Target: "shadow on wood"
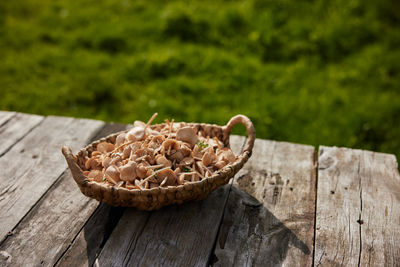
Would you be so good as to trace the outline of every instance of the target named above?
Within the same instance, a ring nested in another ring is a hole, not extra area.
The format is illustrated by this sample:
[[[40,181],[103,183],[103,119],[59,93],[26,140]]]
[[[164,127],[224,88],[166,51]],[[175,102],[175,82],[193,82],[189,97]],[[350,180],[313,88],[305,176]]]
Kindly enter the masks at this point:
[[[214,266],[282,266],[284,262],[290,247],[294,247],[301,251],[302,254],[310,255],[311,251],[303,241],[302,241],[288,228],[284,225],[292,222],[282,222],[277,218],[255,198],[243,191],[233,186],[232,186],[224,217],[216,246],[214,258],[211,260]]]

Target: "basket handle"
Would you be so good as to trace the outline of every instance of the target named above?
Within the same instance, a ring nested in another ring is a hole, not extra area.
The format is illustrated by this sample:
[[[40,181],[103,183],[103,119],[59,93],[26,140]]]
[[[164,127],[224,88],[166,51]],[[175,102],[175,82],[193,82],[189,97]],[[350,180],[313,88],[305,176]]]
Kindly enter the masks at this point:
[[[246,152],[248,152],[249,156],[252,154],[252,151],[254,144],[256,136],[255,135],[255,129],[253,124],[250,119],[246,116],[242,115],[236,115],[230,119],[226,126],[223,127],[224,136],[229,140],[229,136],[233,127],[237,124],[242,123],[246,128],[248,135],[248,137],[244,148],[242,152],[243,155]]]
[[[86,177],[82,174],[82,170],[81,169],[77,163],[76,157],[73,154],[70,148],[71,147],[65,146],[62,147],[62,152],[64,156],[71,171],[73,177],[75,181],[78,185],[84,186],[87,182]]]

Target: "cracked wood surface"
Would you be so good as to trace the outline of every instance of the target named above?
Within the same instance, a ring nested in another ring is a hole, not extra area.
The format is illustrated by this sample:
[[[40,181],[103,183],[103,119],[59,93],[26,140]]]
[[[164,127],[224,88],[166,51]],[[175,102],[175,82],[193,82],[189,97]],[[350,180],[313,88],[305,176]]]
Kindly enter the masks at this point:
[[[0,251],[9,255],[0,259],[0,266],[53,266],[65,251],[66,251],[70,244],[99,205],[98,201],[88,198],[82,194],[73,179],[69,170],[64,162],[62,165],[65,171],[57,181],[23,219],[13,231],[0,246]],[[127,126],[108,124],[92,139],[98,139],[109,134],[126,128]],[[88,142],[89,131],[93,134],[97,132],[97,127],[91,127],[92,121],[88,121],[85,128],[88,132],[82,136],[81,142]],[[38,247],[34,251],[32,247]],[[59,148],[57,153],[61,153]]]
[[[206,266],[213,249],[215,239],[217,235],[224,208],[230,187],[228,184],[214,191],[204,200],[169,206],[157,211],[149,212],[138,211],[132,208],[127,209],[96,261],[97,266]],[[245,137],[231,136],[230,142],[234,153],[240,151],[245,140]]]
[[[0,157],[6,152],[17,142],[21,139],[42,121],[44,118],[43,116],[31,115],[19,113],[6,113],[3,117],[1,112],[0,115],[0,139],[3,142],[0,142]],[[3,120],[3,124],[1,123]]]
[[[46,192],[50,187],[60,176],[65,171],[66,167],[65,160],[60,151],[61,146],[65,144],[71,144],[73,149],[76,150],[88,142],[94,133],[100,130],[104,123],[99,121],[50,116],[45,118],[40,125],[28,133],[23,139],[18,142],[4,155],[0,159],[0,205],[0,241],[4,240],[8,234]]]
[[[215,266],[312,266],[315,201],[316,169],[314,147],[294,144],[256,139],[253,154],[249,161],[235,178],[229,197],[215,252]]]
[[[314,262],[316,266],[395,266],[400,263],[400,180],[396,158],[392,155],[367,151],[330,147],[320,147],[319,154],[317,207],[316,226],[315,255]]]
[[[7,122],[14,116],[18,113],[15,112],[1,111],[0,112],[0,127],[4,125]]]
[[[175,266],[184,265],[203,266],[210,264],[217,266],[310,266],[312,262],[317,266],[396,266],[400,261],[400,179],[395,155],[343,148],[321,147],[319,152],[318,185],[316,193],[314,149],[308,146],[257,139],[251,159],[236,176],[232,183],[214,192],[206,200],[168,207],[152,212],[141,212],[131,209],[111,207],[83,196],[73,181],[60,151],[61,145],[69,145],[76,151],[94,138],[124,129],[124,125],[105,124],[99,121],[58,117],[48,117],[0,111],[0,235],[0,266],[48,266],[56,264],[62,266],[156,265]],[[232,144],[238,152],[245,138],[233,136]],[[315,215],[316,228],[314,237],[314,219]],[[313,258],[313,243],[315,250]]]

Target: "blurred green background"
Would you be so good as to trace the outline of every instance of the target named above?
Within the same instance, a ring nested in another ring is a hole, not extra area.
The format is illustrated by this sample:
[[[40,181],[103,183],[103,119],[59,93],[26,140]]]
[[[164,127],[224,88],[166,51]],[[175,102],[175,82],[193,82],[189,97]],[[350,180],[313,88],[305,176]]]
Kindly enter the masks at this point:
[[[400,2],[364,0],[312,1],[279,0],[271,1],[252,0],[238,1],[147,1],[113,0],[99,1],[77,0],[16,0],[12,1],[0,1],[0,109],[42,114],[50,114],[92,118],[127,123],[137,119],[147,120],[155,111],[159,111],[158,123],[165,118],[223,124],[233,115],[243,113],[250,117],[256,125],[257,137],[317,145],[337,145],[400,154]]]

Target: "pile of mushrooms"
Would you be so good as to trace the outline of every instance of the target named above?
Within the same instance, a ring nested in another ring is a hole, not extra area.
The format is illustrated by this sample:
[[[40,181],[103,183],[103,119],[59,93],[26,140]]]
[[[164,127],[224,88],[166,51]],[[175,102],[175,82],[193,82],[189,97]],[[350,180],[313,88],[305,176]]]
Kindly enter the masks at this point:
[[[148,128],[157,114],[156,112],[147,123],[135,121],[132,129],[117,136],[115,143],[103,142],[97,144],[96,150],[86,157],[83,162],[84,168],[84,174],[88,180],[107,184],[111,186],[124,187],[128,189],[150,189],[156,187],[176,186],[191,182],[196,182],[211,176],[214,172],[235,161],[236,157],[233,152],[215,137],[204,136],[196,133],[195,129],[185,123],[176,123],[165,120],[166,124],[158,124],[152,128]]]

